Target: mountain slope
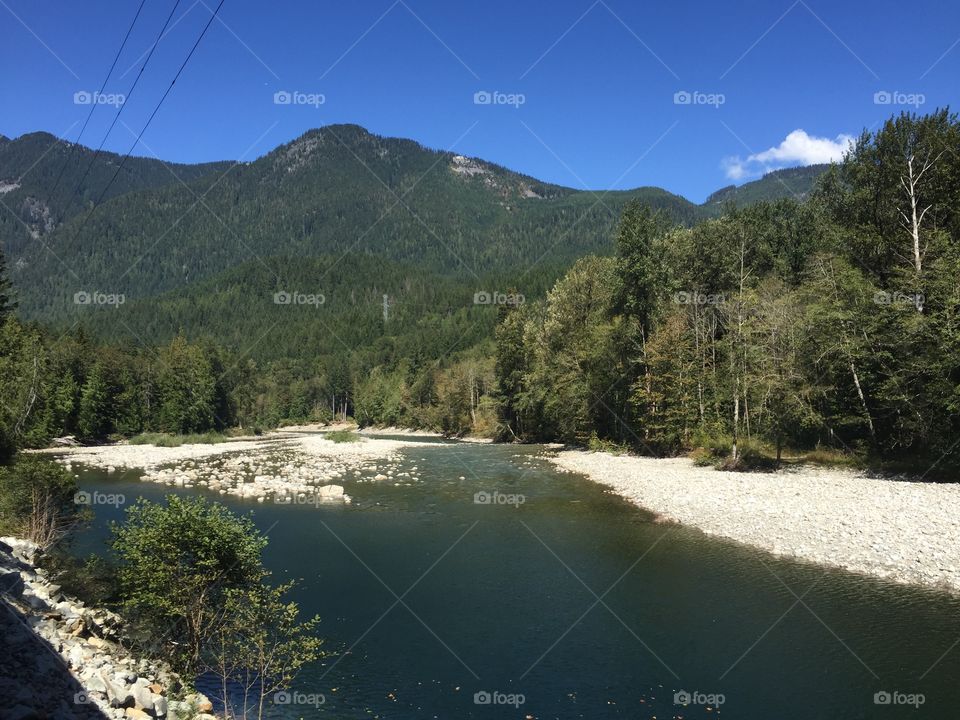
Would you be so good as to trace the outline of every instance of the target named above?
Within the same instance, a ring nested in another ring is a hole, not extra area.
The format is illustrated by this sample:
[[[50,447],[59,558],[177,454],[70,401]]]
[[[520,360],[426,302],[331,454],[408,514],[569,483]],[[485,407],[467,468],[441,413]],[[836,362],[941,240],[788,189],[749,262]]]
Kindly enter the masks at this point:
[[[60,142],[44,132],[0,142],[0,233],[25,317],[50,321],[73,317],[76,292],[123,294],[132,307],[162,295],[164,307],[202,306],[196,288],[239,267],[254,267],[280,287],[289,263],[274,267],[272,258],[374,257],[406,267],[409,278],[454,279],[471,292],[489,281],[501,289],[511,285],[532,297],[582,255],[611,252],[613,233],[624,205],[634,198],[666,212],[674,221],[688,225],[719,213],[726,199],[742,204],[808,191],[820,169],[803,168],[771,174],[757,182],[718,191],[701,207],[657,187],[598,193],[549,184],[481,160],[426,148],[412,140],[378,137],[355,125],[335,125],[313,130],[250,163],[169,164],[145,158],[129,158],[102,206],[87,211],[115,171],[121,157],[108,153],[98,155],[76,198],[72,194],[94,151]],[[348,280],[356,274],[353,263],[340,263],[334,271]],[[55,193],[51,189],[67,157],[67,170]],[[174,297],[193,298],[186,306]]]
[[[21,136],[15,140],[0,137],[0,201],[6,209],[0,208],[0,240],[11,254],[16,254],[30,239],[47,236],[62,224],[90,206],[107,187],[106,200],[132,191],[156,188],[183,180],[189,181],[228,167],[229,163],[180,164],[133,156],[127,158],[115,181],[108,185],[122,159],[120,155],[108,152],[96,153],[90,148],[59,140],[49,133],[39,132]]]
[[[712,193],[703,204],[704,208],[719,207],[728,202],[734,202],[741,206],[754,204],[758,202],[775,200],[786,197],[802,201],[808,197],[820,175],[830,167],[827,163],[807,166],[781,169],[766,174],[760,179],[739,186],[731,185]]]
[[[697,205],[657,188],[596,194],[550,185],[485,162],[424,148],[413,141],[378,137],[349,124],[312,131],[253,162],[157,188],[133,190],[106,202],[88,218],[77,217],[45,236],[45,244],[30,243],[19,254],[14,244],[11,254],[19,273],[25,314],[37,317],[57,315],[55,308],[83,289],[141,296],[167,292],[213,276],[240,263],[270,256],[309,257],[357,252],[420,265],[424,270],[474,280],[487,273],[569,263],[587,253],[608,251],[611,235],[625,202],[635,197],[665,210],[679,222],[693,223],[700,215]]]
[[[430,273],[415,267],[364,254],[340,257],[293,258],[279,257],[248,261],[189,287],[146,299],[129,298],[119,306],[82,305],[70,309],[68,318],[94,336],[118,342],[151,345],[166,343],[182,329],[191,339],[210,341],[261,361],[299,359],[310,363],[326,357],[345,357],[356,351],[375,354],[378,362],[392,361],[396,357],[421,357],[432,350],[446,354],[469,347],[491,335],[499,309],[494,305],[474,303],[475,292],[497,290],[495,285],[468,286],[458,279]]]

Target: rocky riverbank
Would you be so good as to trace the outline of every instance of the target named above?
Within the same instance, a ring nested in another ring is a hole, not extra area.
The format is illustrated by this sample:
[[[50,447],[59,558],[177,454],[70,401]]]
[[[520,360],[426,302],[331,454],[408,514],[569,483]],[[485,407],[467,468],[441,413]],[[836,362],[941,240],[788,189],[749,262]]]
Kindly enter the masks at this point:
[[[351,503],[342,483],[345,479],[367,476],[379,480],[403,478],[414,481],[418,479],[415,474],[399,472],[400,450],[423,444],[412,441],[401,441],[359,436],[355,442],[333,442],[319,433],[278,437],[266,440],[184,445],[173,447],[121,444],[91,447],[58,448],[43,452],[53,453],[56,460],[69,470],[77,463],[114,472],[132,470],[141,471],[141,480],[188,488],[199,486],[220,493],[249,498],[258,501],[288,502]]]
[[[795,468],[774,473],[723,472],[696,466],[686,458],[658,459],[564,450],[550,458],[556,466],[567,471],[581,473],[661,517],[781,555],[897,581],[960,591],[960,515],[950,509],[960,508],[960,485],[878,479],[858,472],[814,467]]]
[[[36,564],[37,546],[28,541],[12,538],[0,538],[0,631],[4,648],[0,655],[0,697],[4,698],[0,716],[4,720],[39,720],[43,718],[91,718],[176,720],[189,717],[201,720],[214,720],[212,705],[206,697],[196,694],[177,700],[172,696],[180,686],[179,678],[162,664],[134,658],[119,644],[123,626],[120,617],[109,611],[85,606],[83,602],[64,594]]]

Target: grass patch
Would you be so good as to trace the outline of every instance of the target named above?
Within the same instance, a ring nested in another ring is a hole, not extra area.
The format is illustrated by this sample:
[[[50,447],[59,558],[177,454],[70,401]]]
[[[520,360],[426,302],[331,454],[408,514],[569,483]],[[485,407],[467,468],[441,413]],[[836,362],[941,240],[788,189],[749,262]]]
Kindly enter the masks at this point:
[[[324,437],[336,443],[354,442],[358,442],[361,440],[361,436],[357,433],[349,430],[337,430],[325,433]]]
[[[850,453],[828,448],[819,448],[806,452],[800,453],[798,459],[801,463],[825,466],[830,467],[859,467],[863,465],[862,459],[857,456]]]
[[[599,438],[595,432],[588,438],[587,447],[591,452],[605,452],[616,455],[629,454],[629,447],[619,444],[614,441]]]
[[[223,433],[211,431],[211,432],[191,434],[144,433],[129,438],[127,442],[132,445],[154,445],[160,447],[176,447],[186,444],[213,444],[226,442],[231,438]]]

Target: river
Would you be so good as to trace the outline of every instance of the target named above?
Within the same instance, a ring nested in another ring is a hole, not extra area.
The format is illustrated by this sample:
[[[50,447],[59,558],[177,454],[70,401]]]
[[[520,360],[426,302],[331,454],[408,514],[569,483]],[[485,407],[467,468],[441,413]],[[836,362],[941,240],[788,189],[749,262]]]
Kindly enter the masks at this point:
[[[279,717],[389,718],[734,718],[740,720],[960,717],[960,600],[954,596],[784,560],[680,526],[659,524],[648,514],[580,476],[557,472],[542,456],[543,447],[438,443],[405,449],[401,468],[418,467],[419,482],[409,485],[357,480],[345,483],[353,505],[277,505],[206,493],[238,512],[249,512],[270,541],[264,559],[277,581],[301,580],[294,596],[305,615],[319,614],[328,657],[305,670],[275,713]],[[81,489],[161,500],[171,489],[138,480],[136,474],[80,469]],[[76,553],[103,552],[109,521],[122,519],[123,508],[97,504],[94,521],[76,538]]]

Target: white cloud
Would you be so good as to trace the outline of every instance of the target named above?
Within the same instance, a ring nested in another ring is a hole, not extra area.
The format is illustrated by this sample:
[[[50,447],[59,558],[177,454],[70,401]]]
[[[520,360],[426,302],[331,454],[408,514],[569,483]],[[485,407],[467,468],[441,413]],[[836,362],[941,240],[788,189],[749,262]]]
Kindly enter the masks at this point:
[[[729,179],[738,180],[748,176],[760,176],[770,171],[789,166],[818,164],[841,160],[848,150],[854,137],[842,133],[833,139],[808,135],[803,129],[797,129],[787,135],[783,142],[762,152],[751,155],[744,159],[738,156],[723,159],[723,166]]]

